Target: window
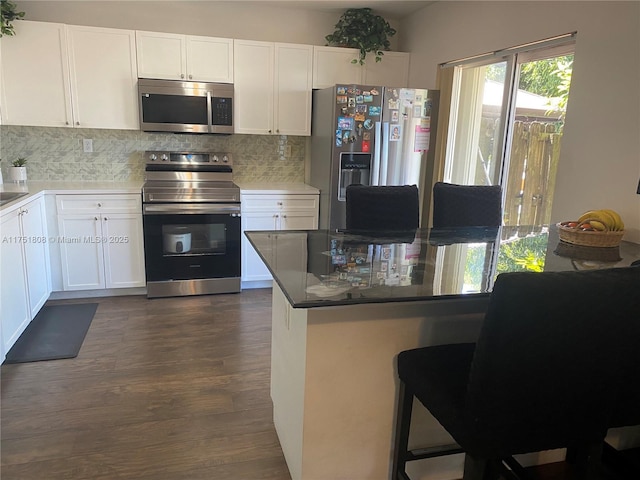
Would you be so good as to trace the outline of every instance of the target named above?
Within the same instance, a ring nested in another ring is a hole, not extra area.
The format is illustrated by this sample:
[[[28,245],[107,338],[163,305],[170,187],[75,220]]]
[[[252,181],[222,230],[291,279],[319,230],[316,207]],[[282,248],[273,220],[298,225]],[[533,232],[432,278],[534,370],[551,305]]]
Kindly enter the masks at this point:
[[[556,38],[443,65],[442,69],[452,69],[450,107],[442,176],[444,181],[468,185],[502,185],[504,211],[503,224],[513,226],[534,226],[534,229],[549,222],[555,177],[559,156],[573,61],[574,33]]]

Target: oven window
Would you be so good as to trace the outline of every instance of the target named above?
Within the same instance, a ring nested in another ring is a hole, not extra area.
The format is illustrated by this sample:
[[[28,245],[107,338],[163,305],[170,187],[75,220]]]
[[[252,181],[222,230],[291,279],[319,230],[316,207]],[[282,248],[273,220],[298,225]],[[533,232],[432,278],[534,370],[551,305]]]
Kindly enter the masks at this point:
[[[170,214],[143,215],[146,270],[148,281],[162,281],[194,279],[240,277],[241,217],[228,214]]]
[[[207,97],[197,96],[187,96],[156,94],[142,95],[142,101],[143,121],[146,123],[161,123],[176,124],[199,125],[208,125],[207,112]]]
[[[225,224],[208,223],[202,224],[184,224],[170,224],[162,225],[162,247],[163,255],[183,255],[226,254],[227,242]]]

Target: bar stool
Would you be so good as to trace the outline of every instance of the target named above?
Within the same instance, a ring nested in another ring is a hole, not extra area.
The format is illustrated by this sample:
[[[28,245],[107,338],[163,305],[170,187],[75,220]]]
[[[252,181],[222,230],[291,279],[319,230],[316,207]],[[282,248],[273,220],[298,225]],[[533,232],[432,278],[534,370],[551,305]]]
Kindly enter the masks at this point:
[[[416,185],[391,186],[377,186],[349,185],[346,190],[346,230],[351,231],[375,232],[382,231],[406,231],[418,229],[419,224],[419,192]]]
[[[640,341],[640,269],[634,267],[601,270],[539,273],[523,272],[500,274],[496,280],[477,344],[460,344],[425,347],[401,352],[397,358],[399,384],[392,479],[409,479],[404,468],[409,461],[465,452],[464,480],[494,480],[501,474],[515,479],[524,472],[512,455],[566,447],[582,453],[578,467],[584,478],[597,478],[604,439],[628,386],[638,385],[634,374],[637,346]],[[456,441],[456,445],[408,451],[408,439],[414,395],[423,404]]]
[[[500,226],[502,222],[502,191],[500,186],[460,185],[441,182],[437,182],[433,188],[433,228],[441,228],[475,226]]]

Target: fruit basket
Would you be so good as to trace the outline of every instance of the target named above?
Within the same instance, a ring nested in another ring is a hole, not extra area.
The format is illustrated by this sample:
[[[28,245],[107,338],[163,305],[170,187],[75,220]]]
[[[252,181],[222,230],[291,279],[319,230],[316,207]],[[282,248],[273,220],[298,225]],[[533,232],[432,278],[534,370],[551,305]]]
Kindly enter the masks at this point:
[[[592,231],[582,230],[580,227],[588,221],[586,220],[574,226],[563,225],[561,222],[557,224],[560,240],[569,244],[593,247],[615,247],[619,245],[624,234],[624,230],[618,231],[611,231],[607,229],[603,231]]]

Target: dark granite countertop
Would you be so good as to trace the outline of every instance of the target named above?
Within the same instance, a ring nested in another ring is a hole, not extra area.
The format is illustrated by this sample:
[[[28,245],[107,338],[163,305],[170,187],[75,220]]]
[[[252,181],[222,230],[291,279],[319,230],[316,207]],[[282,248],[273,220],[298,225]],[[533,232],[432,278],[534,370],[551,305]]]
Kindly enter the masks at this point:
[[[269,269],[274,278],[294,308],[307,308],[355,304],[475,298],[488,295],[498,274],[510,271],[562,271],[625,266],[640,258],[640,245],[627,242],[612,248],[580,247],[559,242],[556,227],[547,228],[515,227],[486,228],[480,227],[447,230],[421,229],[403,236],[382,232],[364,235],[331,232],[326,230],[306,231],[262,231],[246,232],[247,237]]]

